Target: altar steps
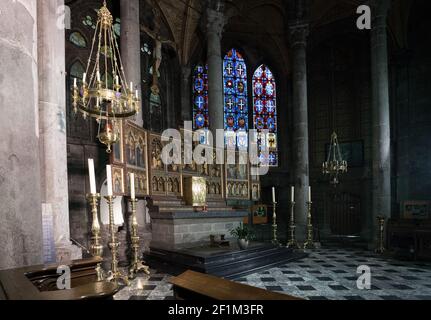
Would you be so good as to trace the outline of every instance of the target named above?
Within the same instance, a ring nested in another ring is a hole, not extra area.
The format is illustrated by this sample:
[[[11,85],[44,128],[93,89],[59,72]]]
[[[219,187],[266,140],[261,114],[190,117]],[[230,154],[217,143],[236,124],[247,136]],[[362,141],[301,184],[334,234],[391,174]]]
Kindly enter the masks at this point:
[[[150,252],[145,258],[149,263],[153,260],[162,261],[181,269],[185,270],[189,269],[195,271],[229,279],[237,279],[253,273],[288,263],[302,258],[307,255],[302,252],[296,252],[290,249],[280,247],[276,247],[271,244],[258,244],[254,243],[248,250],[240,250],[234,245],[230,248],[219,248],[201,247],[179,250],[167,250],[152,248]]]

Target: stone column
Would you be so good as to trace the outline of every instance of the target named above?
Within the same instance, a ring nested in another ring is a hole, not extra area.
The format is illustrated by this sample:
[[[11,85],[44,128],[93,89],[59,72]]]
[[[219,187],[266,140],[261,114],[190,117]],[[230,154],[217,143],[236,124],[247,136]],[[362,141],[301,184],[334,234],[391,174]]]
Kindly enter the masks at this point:
[[[372,15],[373,13],[371,37],[372,108],[372,165],[373,187],[371,191],[372,195],[371,239],[377,239],[377,216],[382,215],[387,217],[391,217],[391,154],[390,119],[388,70],[387,25],[387,16],[390,4],[389,0],[378,0],[372,1]]]
[[[222,34],[225,23],[224,13],[208,8],[207,11],[207,26],[207,52],[208,74],[208,82],[209,90],[208,95],[209,101],[208,101],[210,129],[215,137],[216,129],[224,129],[223,95],[223,76],[222,72],[223,68],[223,63],[221,53],[221,42]]]
[[[182,78],[181,83],[181,100],[182,116],[182,120],[184,121],[188,121],[193,120],[192,117],[192,108],[191,89],[192,91],[191,84],[191,68],[188,66],[182,66],[181,70],[182,74],[181,73]]]
[[[297,237],[301,241],[305,239],[306,231],[306,226],[307,208],[306,203],[308,200],[309,174],[309,146],[308,123],[307,81],[306,46],[307,46],[308,24],[297,23],[289,26],[292,63],[293,111],[293,135],[292,139],[293,143],[293,177],[295,189]]]
[[[142,102],[142,93],[141,89],[142,85],[141,76],[141,47],[140,40],[139,7],[139,0],[120,0],[121,22],[121,54],[126,77],[128,82],[133,82],[136,91],[137,89]],[[138,126],[143,126],[143,113],[147,111],[141,108],[141,112],[136,117],[134,121]],[[146,105],[141,103],[143,108]]]
[[[42,226],[39,152],[38,148],[39,140],[38,105],[37,26],[38,15],[35,1],[28,0],[5,0],[0,2],[0,103],[1,107],[0,126],[2,134],[0,141],[0,269],[6,269],[29,265],[39,264],[43,262]]]
[[[57,262],[72,259],[79,259],[83,256],[81,250],[71,244],[70,240],[67,162],[66,114],[65,55],[65,30],[59,18],[59,8],[64,5],[64,0],[46,0],[38,3],[37,9],[38,19],[37,25],[38,29],[38,58],[39,94],[39,117],[41,176],[43,215],[47,216],[52,215],[53,225],[52,235],[55,242]],[[50,233],[45,229],[45,242],[49,240],[46,235]]]

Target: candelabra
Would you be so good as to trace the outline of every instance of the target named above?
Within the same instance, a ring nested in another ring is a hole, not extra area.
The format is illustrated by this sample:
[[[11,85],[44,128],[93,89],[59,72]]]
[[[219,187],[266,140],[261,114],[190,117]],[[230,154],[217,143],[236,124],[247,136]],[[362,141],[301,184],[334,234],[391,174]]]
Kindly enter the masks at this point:
[[[346,173],[348,169],[347,161],[343,160],[341,154],[340,147],[338,141],[338,135],[334,132],[331,137],[331,140],[327,159],[322,165],[322,171],[324,175],[329,175],[331,179],[331,184],[335,185],[339,184],[339,174]]]
[[[115,196],[106,196],[105,198],[108,204],[109,210],[109,216],[110,236],[109,249],[110,247],[112,257],[111,268],[108,274],[107,281],[113,281],[117,282],[119,280],[123,280],[124,284],[129,285],[129,281],[127,276],[122,274],[118,268],[118,249],[120,244],[117,240],[115,229],[114,220],[114,216],[113,207]]]
[[[313,239],[313,233],[312,216],[311,212],[312,208],[312,203],[313,202],[309,201],[307,203],[307,213],[308,211],[307,218],[307,238],[305,243],[304,244],[304,249],[314,249],[315,247]]]
[[[106,0],[104,0],[103,5],[98,12],[98,18],[85,73],[78,83],[77,78],[74,79],[72,94],[72,105],[75,113],[80,112],[85,120],[88,117],[95,118],[99,124],[98,135],[99,141],[107,146],[107,152],[111,153],[111,146],[119,141],[120,134],[117,121],[123,119],[132,118],[139,112],[140,106],[139,94],[138,90],[134,91],[133,83],[128,83],[125,75],[119,48],[115,35],[113,23],[113,17],[106,5]]]
[[[292,248],[297,249],[300,247],[299,246],[296,240],[295,231],[296,228],[295,223],[294,213],[295,201],[291,201],[291,212],[289,228],[289,232],[288,239],[287,248]]]
[[[377,217],[377,218],[379,225],[379,242],[377,250],[376,248],[376,253],[381,254],[383,254],[386,250],[384,244],[384,235],[385,221],[385,217],[381,216]]]
[[[281,245],[277,238],[277,217],[276,210],[277,202],[274,201],[273,204],[273,220],[272,229],[273,233],[272,238],[272,243],[277,246]]]
[[[100,231],[100,225],[98,217],[98,203],[100,199],[100,194],[88,194],[87,199],[92,209],[92,229],[91,227],[92,234],[90,250],[91,254],[95,257],[102,257],[103,251],[103,247],[100,241],[101,240]],[[104,273],[100,263],[96,266],[97,280],[102,282],[104,279]]]
[[[132,215],[132,222],[131,227],[132,231],[131,240],[132,244],[133,256],[132,264],[129,269],[129,278],[134,278],[137,273],[141,271],[145,272],[146,274],[150,274],[149,267],[144,265],[142,261],[140,260],[139,255],[139,247],[140,249],[139,242],[140,238],[138,234],[138,224],[136,214],[136,205],[138,201],[137,199],[130,199]]]

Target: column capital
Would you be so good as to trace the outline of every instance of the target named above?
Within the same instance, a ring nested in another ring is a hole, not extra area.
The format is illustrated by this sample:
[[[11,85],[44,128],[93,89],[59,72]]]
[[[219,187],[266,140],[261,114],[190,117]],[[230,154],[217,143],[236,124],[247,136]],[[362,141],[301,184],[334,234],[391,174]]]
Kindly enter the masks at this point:
[[[307,40],[309,33],[309,24],[306,22],[300,22],[289,25],[289,37],[291,45],[292,48],[299,45],[306,46]]]
[[[208,33],[214,33],[220,38],[221,38],[227,19],[225,18],[224,13],[207,7],[206,12],[206,18],[205,25],[207,34]]]

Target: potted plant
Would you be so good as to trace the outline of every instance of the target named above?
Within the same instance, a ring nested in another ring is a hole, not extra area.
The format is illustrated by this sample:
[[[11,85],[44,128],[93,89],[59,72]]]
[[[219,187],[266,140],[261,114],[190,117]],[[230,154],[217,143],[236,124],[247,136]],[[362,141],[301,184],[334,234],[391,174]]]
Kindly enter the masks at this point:
[[[254,233],[250,228],[245,225],[241,223],[238,227],[232,230],[231,231],[231,235],[237,238],[238,244],[238,245],[242,251],[248,248],[250,240],[254,240]]]

